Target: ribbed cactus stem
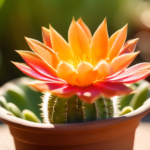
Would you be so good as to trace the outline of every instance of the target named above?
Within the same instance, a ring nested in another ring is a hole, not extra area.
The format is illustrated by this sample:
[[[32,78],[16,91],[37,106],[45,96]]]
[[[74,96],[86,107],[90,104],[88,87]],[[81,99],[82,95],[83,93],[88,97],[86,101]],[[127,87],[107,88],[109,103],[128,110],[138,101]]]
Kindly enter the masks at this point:
[[[94,102],[93,104],[89,104],[84,102],[82,102],[83,108],[83,115],[85,123],[87,121],[92,121],[97,120],[96,112],[96,108]]]
[[[108,118],[113,118],[114,112],[113,101],[111,99],[107,98],[105,98],[105,101],[107,109]]]
[[[68,98],[62,98],[54,96],[47,92],[46,92],[43,97],[43,104],[41,104],[42,108],[42,113],[44,120],[45,123],[59,124],[70,123],[74,123],[91,121],[105,119],[114,117],[113,116],[113,104],[111,100],[111,99],[100,97],[98,100],[91,104],[86,103],[82,101],[76,96],[75,96]]]
[[[83,122],[83,115],[82,104],[82,100],[81,102],[77,96],[73,96],[73,97],[68,98],[67,113],[67,123],[72,123]]]

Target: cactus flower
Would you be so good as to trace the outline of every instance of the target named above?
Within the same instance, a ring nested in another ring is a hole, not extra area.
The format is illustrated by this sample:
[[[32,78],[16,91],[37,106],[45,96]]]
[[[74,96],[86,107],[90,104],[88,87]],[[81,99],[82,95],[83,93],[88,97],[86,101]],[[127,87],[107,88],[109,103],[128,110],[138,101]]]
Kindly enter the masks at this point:
[[[133,66],[129,68],[127,68],[138,54],[140,52],[134,52],[135,47],[137,43],[138,39],[134,39],[130,40],[125,43],[126,38],[127,34],[127,24],[122,28],[109,37],[107,30],[107,23],[105,18],[96,31],[92,37],[92,35],[89,29],[80,17],[80,19],[77,22],[73,19],[70,26],[68,34],[68,43],[64,40],[62,36],[50,26],[50,29],[42,28],[43,43],[36,40],[30,38],[26,38],[27,42],[29,46],[34,52],[26,51],[16,51],[19,53],[26,63],[27,64],[21,63],[13,62],[21,71],[29,76],[34,78],[40,80],[30,84],[32,86],[37,89],[41,91],[47,91],[57,96],[66,98],[71,96],[76,95],[84,102],[91,103],[98,99],[101,95],[108,98],[113,96],[120,95],[129,94],[133,92],[130,88],[124,85],[128,83],[133,83],[140,80],[145,78],[149,75],[150,71],[150,63],[141,63]]]

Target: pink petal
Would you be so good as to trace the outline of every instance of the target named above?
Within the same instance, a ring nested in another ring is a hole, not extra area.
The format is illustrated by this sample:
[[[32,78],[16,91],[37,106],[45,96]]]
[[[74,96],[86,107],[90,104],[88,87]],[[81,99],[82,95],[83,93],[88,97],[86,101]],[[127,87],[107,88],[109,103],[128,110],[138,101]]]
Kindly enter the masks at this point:
[[[102,92],[102,94],[106,97],[111,97],[119,95],[129,94],[133,92],[132,89],[131,89],[123,84],[121,83],[106,82],[97,82],[93,83],[98,87],[99,87],[99,88]]]
[[[17,51],[29,66],[30,67],[41,74],[49,78],[49,77],[51,78],[55,77],[57,78],[56,70],[54,69],[49,65],[45,62],[43,60],[38,54],[27,51]]]
[[[33,78],[45,81],[49,81],[50,83],[50,81],[54,82],[55,81],[54,78],[50,78],[49,76],[49,78],[42,75],[38,72],[34,70],[25,64],[23,63],[12,62],[14,65],[24,73],[29,76]]]
[[[138,71],[124,78],[113,80],[114,79],[110,80],[113,81],[123,83],[133,83],[146,78],[150,73],[150,70],[142,70]]]
[[[99,89],[99,88],[92,84],[93,85],[91,85],[87,87],[81,88],[77,91],[77,95],[79,98],[79,99],[88,103],[92,103],[98,99],[102,93],[101,92]]]
[[[54,90],[49,91],[52,93],[57,96],[62,97],[68,98],[69,97],[76,95],[77,90],[78,92],[79,87],[70,85],[71,84],[66,84],[62,87]]]
[[[29,85],[42,92],[47,91],[55,90],[63,87],[66,83],[58,82],[45,82],[39,81],[35,81],[28,84]]]
[[[127,68],[127,69],[116,76],[113,77],[113,75],[110,79],[110,77],[106,78],[109,80],[109,78],[112,82],[113,81],[127,77],[133,74],[138,71],[142,70],[146,70],[150,69],[150,63],[139,63],[141,64],[137,64],[129,68]]]
[[[121,50],[118,55],[121,55],[126,53],[130,53],[134,52],[136,45],[139,39],[134,39],[127,41]]]

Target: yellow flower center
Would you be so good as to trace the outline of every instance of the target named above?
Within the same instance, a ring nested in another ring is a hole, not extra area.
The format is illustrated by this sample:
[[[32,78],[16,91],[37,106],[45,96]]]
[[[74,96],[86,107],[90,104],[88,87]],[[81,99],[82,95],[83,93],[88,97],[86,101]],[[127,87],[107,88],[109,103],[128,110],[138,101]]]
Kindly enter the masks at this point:
[[[79,57],[76,56],[72,59],[71,57],[68,61],[68,63],[74,67],[76,69],[78,65],[82,62],[87,62],[93,65],[93,66],[97,66],[95,65],[99,62],[95,59],[93,59],[85,55],[84,55],[81,57],[77,56]]]

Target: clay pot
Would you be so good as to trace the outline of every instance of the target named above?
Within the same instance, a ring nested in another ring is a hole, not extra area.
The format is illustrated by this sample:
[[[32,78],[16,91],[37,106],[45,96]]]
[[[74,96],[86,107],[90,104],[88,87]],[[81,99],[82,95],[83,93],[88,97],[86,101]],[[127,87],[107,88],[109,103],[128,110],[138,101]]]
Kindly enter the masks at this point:
[[[15,143],[16,147],[16,150],[133,150],[133,146],[134,140],[135,130],[139,123],[141,118],[147,114],[150,110],[150,99],[148,99],[141,107],[134,111],[124,116],[116,118],[105,120],[89,122],[85,123],[63,124],[51,125],[53,124],[46,124],[38,123],[40,124],[30,122],[8,115],[8,112],[4,109],[0,107],[0,120],[9,125],[10,131],[14,138]]]

